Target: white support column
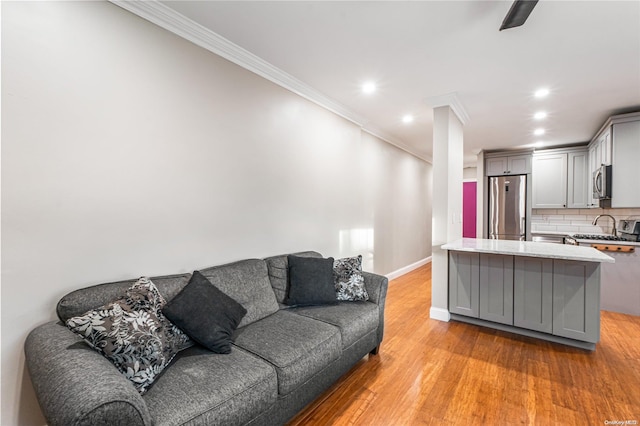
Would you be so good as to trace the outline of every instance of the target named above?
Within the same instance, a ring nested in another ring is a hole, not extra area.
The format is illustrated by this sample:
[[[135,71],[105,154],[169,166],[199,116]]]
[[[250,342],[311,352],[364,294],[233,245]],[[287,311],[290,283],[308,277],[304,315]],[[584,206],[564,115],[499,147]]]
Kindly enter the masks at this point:
[[[430,311],[430,318],[449,322],[450,317],[448,306],[448,264],[447,251],[439,249],[442,244],[462,238],[463,138],[463,126],[467,116],[454,94],[449,96],[455,101],[437,104],[430,102],[433,107],[433,192],[432,218],[433,222],[432,237],[432,305]]]
[[[485,186],[484,156],[484,152],[482,149],[477,155],[477,199],[476,203],[477,207],[476,238],[484,238],[487,234],[485,229],[486,227],[484,212],[487,211],[487,198],[485,195]]]

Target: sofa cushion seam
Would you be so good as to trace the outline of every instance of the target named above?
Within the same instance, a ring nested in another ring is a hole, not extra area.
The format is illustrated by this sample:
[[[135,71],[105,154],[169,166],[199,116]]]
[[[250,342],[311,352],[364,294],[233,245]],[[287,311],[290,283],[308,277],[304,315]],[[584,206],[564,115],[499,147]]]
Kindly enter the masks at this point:
[[[299,360],[302,357],[299,357],[289,363],[285,365],[276,364],[275,362],[268,359],[250,349],[244,347],[234,343],[234,345],[255,355],[259,357],[273,366],[277,368],[281,368],[281,369],[289,367]],[[323,346],[323,344],[331,339],[335,335],[333,334],[328,337],[314,346],[311,350],[315,349],[319,346]],[[340,343],[342,343],[342,337],[339,330],[335,330],[339,333],[337,334],[340,339]],[[305,351],[308,352],[310,351]]]

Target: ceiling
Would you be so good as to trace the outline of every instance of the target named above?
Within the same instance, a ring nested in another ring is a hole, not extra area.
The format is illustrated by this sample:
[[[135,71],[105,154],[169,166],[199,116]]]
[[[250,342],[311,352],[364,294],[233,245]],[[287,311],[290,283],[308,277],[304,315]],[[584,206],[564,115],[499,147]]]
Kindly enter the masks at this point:
[[[424,159],[432,157],[432,111],[428,99],[455,93],[469,116],[464,128],[465,164],[472,165],[479,150],[530,148],[536,142],[544,142],[545,147],[587,142],[610,115],[640,110],[640,1],[549,1],[541,0],[523,26],[503,31],[497,31],[511,5],[511,1],[276,1],[162,1],[164,5],[207,28],[309,86],[361,118],[363,126],[378,129],[380,135]],[[370,80],[377,82],[377,91],[367,96],[361,92],[362,83]],[[541,87],[549,87],[550,95],[543,99],[534,98],[533,92]],[[549,117],[540,121],[533,120],[533,113],[545,110]],[[407,125],[400,120],[404,114],[414,114],[415,120]],[[544,128],[546,133],[540,137],[533,134],[535,128]]]

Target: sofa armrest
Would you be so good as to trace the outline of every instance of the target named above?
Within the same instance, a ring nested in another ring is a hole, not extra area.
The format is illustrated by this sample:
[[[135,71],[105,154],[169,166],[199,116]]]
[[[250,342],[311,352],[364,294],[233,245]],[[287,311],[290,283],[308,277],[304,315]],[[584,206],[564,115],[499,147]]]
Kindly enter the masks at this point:
[[[26,364],[42,411],[50,426],[63,425],[151,425],[153,421],[145,402],[133,385],[104,357],[85,343],[76,335],[59,322],[49,322],[38,327],[29,334],[25,343]]]
[[[384,331],[384,313],[388,284],[388,278],[377,274],[367,272],[363,272],[362,274],[364,278],[365,284],[369,297],[369,301],[378,305],[379,313],[379,323],[377,333],[378,346],[370,353],[376,354],[378,353],[380,344],[382,342]]]
[[[384,276],[368,272],[363,271],[362,274],[364,278],[365,284],[366,289],[369,296],[369,300],[374,303],[384,306],[386,298],[387,289],[388,285],[388,279]]]

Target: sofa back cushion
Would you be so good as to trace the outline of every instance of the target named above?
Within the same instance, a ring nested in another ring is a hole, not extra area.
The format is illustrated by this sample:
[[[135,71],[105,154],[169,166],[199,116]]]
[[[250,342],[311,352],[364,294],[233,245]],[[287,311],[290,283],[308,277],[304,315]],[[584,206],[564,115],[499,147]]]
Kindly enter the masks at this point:
[[[242,305],[248,311],[238,326],[239,328],[257,321],[278,311],[279,306],[270,283],[266,261],[259,259],[248,259],[228,264],[199,270],[212,284]]]
[[[130,287],[137,282],[138,278],[129,280],[100,284],[76,290],[62,297],[58,303],[56,311],[58,316],[61,321],[65,322],[70,318],[82,315],[88,311],[94,309],[111,302],[123,296]],[[166,300],[172,299],[188,282],[190,274],[180,274],[167,276],[151,277],[151,281],[153,282],[158,290]]]
[[[284,304],[287,298],[288,294],[289,279],[288,274],[288,263],[287,254],[270,257],[265,259],[268,270],[268,275],[270,283],[278,303]],[[294,253],[293,256],[304,257],[311,257],[320,258],[323,256],[319,253],[314,251],[305,251],[307,252]]]

